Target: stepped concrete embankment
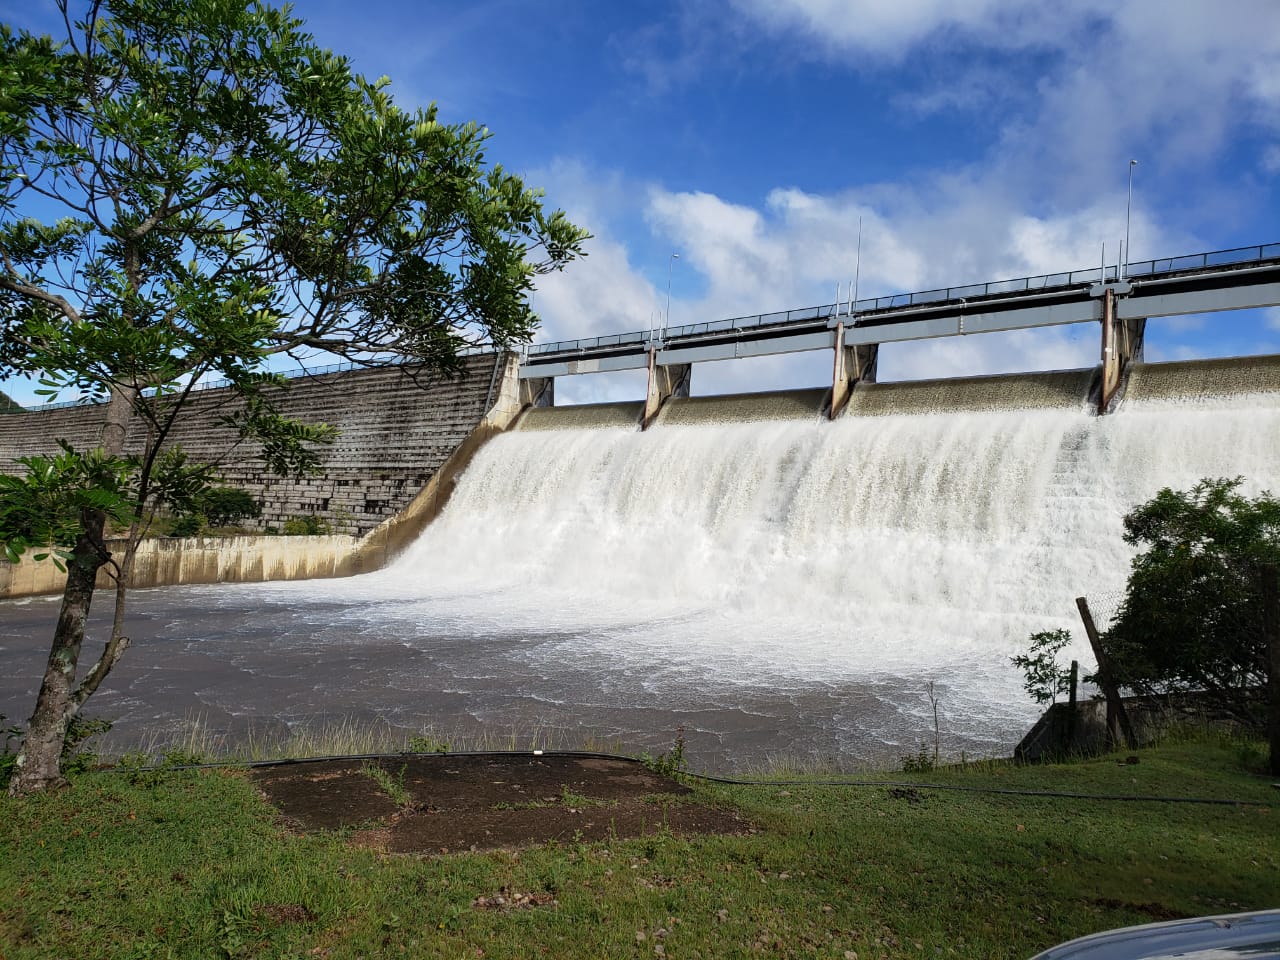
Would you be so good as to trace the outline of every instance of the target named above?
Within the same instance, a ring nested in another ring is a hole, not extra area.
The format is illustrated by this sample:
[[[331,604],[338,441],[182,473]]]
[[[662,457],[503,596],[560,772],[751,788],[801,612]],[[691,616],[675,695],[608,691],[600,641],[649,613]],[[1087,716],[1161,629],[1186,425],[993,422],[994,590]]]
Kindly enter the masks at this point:
[[[217,463],[225,481],[247,489],[264,507],[257,526],[279,526],[292,517],[313,515],[328,521],[334,531],[361,536],[404,508],[480,423],[501,386],[504,358],[491,353],[468,358],[460,378],[417,380],[405,367],[349,370],[293,379],[272,398],[280,414],[306,422],[331,424],[339,430],[334,444],[321,448],[318,472],[301,478],[275,476],[264,467],[257,444],[237,443],[234,430],[220,421],[236,411],[238,402],[228,389],[212,389],[193,394],[169,442],[181,446],[194,462]],[[0,415],[0,472],[18,473],[20,456],[56,453],[59,438],[79,449],[97,445],[101,426],[101,408],[86,406]],[[143,422],[132,423],[126,451],[139,452],[146,434]]]
[[[269,473],[248,444],[236,445],[232,430],[218,421],[234,410],[228,390],[201,391],[173,438],[196,462],[218,462],[223,479],[248,490],[264,507],[259,526],[280,525],[290,517],[313,515],[329,521],[340,534],[308,537],[254,536],[147,540],[138,551],[133,580],[135,587],[346,576],[379,568],[404,547],[443,509],[458,477],[485,440],[509,427],[521,409],[515,356],[486,354],[470,358],[461,377],[422,383],[398,368],[336,372],[292,381],[276,400],[282,415],[338,426],[338,441],[323,449],[318,473],[303,478],[281,478]],[[56,452],[59,438],[78,448],[95,446],[100,428],[100,410],[87,406],[0,415],[0,472],[19,472],[18,457]],[[0,599],[57,592],[66,578],[50,560],[36,561],[29,556],[15,566],[0,561]],[[131,429],[129,450],[140,444],[141,424]],[[100,585],[109,584],[105,570]]]

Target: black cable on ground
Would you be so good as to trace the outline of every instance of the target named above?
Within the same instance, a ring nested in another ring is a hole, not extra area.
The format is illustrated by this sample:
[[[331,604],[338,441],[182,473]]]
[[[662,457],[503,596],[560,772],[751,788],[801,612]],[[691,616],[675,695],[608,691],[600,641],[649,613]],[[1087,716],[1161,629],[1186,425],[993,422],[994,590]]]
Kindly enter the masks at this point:
[[[1002,796],[1120,802],[1143,802],[1280,808],[1280,802],[1216,798],[1087,793],[974,786],[928,782],[859,779],[787,780],[739,779],[699,773],[681,772],[678,776],[718,785],[764,787],[835,787],[931,790]],[[343,761],[363,761],[414,758],[502,758],[522,757],[534,758],[600,759],[642,764],[639,759],[622,755],[585,751],[495,751],[477,750],[424,753],[408,752],[298,758],[258,761],[223,761],[211,763],[102,768],[101,773],[132,773],[173,772],[208,769],[263,768]]]

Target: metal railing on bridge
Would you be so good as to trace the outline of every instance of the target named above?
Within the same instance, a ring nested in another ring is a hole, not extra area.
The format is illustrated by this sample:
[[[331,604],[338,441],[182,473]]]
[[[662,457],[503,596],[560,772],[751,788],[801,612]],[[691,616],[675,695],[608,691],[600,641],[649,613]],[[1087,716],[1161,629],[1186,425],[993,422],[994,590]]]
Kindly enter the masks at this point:
[[[529,345],[526,356],[600,350],[644,344],[659,337],[667,341],[702,335],[831,320],[852,315],[855,321],[859,315],[895,309],[965,300],[1031,293],[1117,280],[1120,271],[1125,279],[1148,279],[1227,266],[1238,266],[1280,259],[1280,242],[1169,258],[1161,258],[1131,263],[1121,271],[1115,264],[1071,271],[862,299],[850,304],[846,302],[692,324],[651,331],[637,331],[596,337]]]

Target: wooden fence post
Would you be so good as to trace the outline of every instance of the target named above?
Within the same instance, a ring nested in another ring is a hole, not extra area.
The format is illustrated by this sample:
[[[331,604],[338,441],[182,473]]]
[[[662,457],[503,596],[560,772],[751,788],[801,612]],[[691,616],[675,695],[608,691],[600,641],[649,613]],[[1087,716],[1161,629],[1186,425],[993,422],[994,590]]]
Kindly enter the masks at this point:
[[[1076,732],[1078,724],[1078,689],[1079,665],[1077,660],[1072,660],[1070,668],[1068,718],[1068,728],[1066,741],[1068,751],[1074,750]]]
[[[1113,748],[1120,745],[1122,733],[1124,744],[1130,749],[1136,748],[1136,740],[1117,687],[1114,681],[1110,664],[1101,644],[1099,635],[1086,598],[1078,597],[1076,601],[1084,627],[1098,664],[1097,678],[1105,696],[1107,708],[1108,745]]]

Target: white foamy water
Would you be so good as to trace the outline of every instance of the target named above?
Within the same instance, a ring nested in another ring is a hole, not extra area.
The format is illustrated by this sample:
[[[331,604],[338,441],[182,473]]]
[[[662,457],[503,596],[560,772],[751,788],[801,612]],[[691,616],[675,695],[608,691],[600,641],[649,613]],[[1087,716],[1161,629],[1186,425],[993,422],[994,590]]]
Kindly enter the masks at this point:
[[[366,577],[274,587],[277,594],[316,593],[332,603],[351,602],[350,618],[447,635],[484,662],[488,637],[518,638],[501,660],[532,677],[523,694],[589,715],[594,708],[644,708],[690,717],[705,709],[760,708],[767,727],[785,724],[788,711],[822,729],[819,755],[863,759],[916,745],[933,727],[924,685],[933,680],[940,691],[944,737],[969,749],[1006,750],[1037,714],[1009,660],[1036,630],[1067,626],[1080,636],[1074,597],[1112,595],[1123,589],[1131,553],[1121,539],[1121,517],[1163,486],[1186,487],[1206,476],[1245,476],[1247,491],[1280,487],[1280,400],[1274,394],[1183,402],[1133,400],[1105,419],[1063,409],[842,417],[839,421],[666,425],[645,433],[622,429],[520,430],[491,440],[469,467],[442,517],[391,568]],[[1089,664],[1087,645],[1080,641],[1071,653]]]

